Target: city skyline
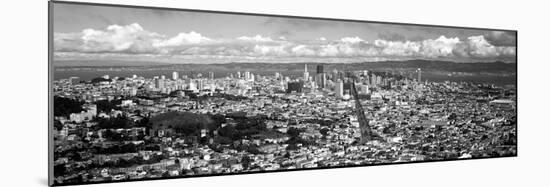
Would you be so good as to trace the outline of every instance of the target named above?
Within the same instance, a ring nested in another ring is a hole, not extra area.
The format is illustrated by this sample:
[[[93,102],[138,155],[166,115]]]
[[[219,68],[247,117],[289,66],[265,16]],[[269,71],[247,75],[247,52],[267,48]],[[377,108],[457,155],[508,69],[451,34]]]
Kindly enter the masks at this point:
[[[360,22],[354,22],[293,18],[182,11],[80,5],[76,4],[55,4],[53,12],[54,48],[54,60],[95,60],[110,61],[114,60],[163,62],[170,63],[217,63],[240,62],[271,62],[275,63],[296,62],[309,62],[334,63],[421,59],[441,61],[466,62],[488,62],[501,61],[515,64],[516,50],[516,41],[515,32],[507,31],[470,29]]]

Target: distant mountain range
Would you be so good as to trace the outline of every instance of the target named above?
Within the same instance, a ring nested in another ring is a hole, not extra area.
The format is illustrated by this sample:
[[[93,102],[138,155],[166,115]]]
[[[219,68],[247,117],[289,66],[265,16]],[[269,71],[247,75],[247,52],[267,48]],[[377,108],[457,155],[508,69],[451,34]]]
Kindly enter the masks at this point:
[[[75,61],[55,61],[54,66],[59,68],[70,67],[93,67],[97,68],[104,67],[132,67],[149,66],[178,69],[191,69],[195,71],[278,71],[282,72],[287,71],[303,71],[305,63],[307,64],[310,72],[314,72],[317,65],[323,65],[326,72],[336,68],[341,71],[363,69],[385,70],[389,71],[393,70],[421,68],[424,71],[464,72],[500,72],[515,73],[517,69],[516,63],[506,63],[498,61],[494,62],[470,63],[460,63],[448,61],[415,60],[401,61],[387,61],[371,62],[349,63],[317,63],[315,62],[307,63],[302,62],[298,63],[263,63],[237,62],[214,64],[174,64],[155,62],[131,61],[103,61],[99,60]]]
[[[52,64],[56,67],[102,67],[115,66],[122,67],[129,66],[127,67],[134,66],[150,66],[165,65],[169,65],[166,63],[156,62],[142,61],[138,61],[116,60],[64,60],[55,60]]]

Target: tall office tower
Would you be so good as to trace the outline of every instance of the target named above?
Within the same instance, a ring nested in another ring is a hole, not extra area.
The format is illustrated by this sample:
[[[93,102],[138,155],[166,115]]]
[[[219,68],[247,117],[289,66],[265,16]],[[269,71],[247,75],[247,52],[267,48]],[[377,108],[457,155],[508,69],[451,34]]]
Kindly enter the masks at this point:
[[[307,64],[305,64],[303,76],[304,81],[308,81],[309,79],[309,73],[307,69]]]
[[[344,84],[342,80],[339,80],[335,85],[335,96],[338,98],[343,98],[344,94]]]
[[[338,79],[344,80],[345,75],[344,72],[338,72]]]
[[[334,69],[332,72],[331,76],[331,80],[334,82],[336,82],[338,79],[338,70]]]
[[[355,84],[354,82],[351,89],[351,93],[355,101],[355,105],[356,113],[360,128],[361,136],[360,140],[360,144],[364,144],[367,141],[371,139],[371,130],[370,128],[368,119],[366,118],[364,110],[359,99],[359,98]]]
[[[188,89],[193,91],[197,91],[197,87],[195,81],[191,79],[188,86]]]
[[[246,71],[244,74],[244,79],[246,80],[250,80],[250,72]]]
[[[347,80],[349,81],[342,81],[344,82],[343,85],[344,94],[347,90],[349,94],[351,91],[350,92],[352,85],[353,84],[355,83],[352,81]]]
[[[172,74],[172,78],[173,80],[177,80],[178,78],[178,72],[175,72],[175,70]]]
[[[197,89],[199,90],[203,90],[204,88],[204,83],[203,79],[198,79],[197,82]]]
[[[210,89],[210,92],[213,93],[214,93],[216,89],[216,85],[215,84],[211,84],[209,85]]]
[[[138,76],[134,74],[132,77],[133,79],[137,79],[138,77]]]
[[[167,86],[166,85],[165,79],[161,79],[159,83],[159,88],[163,89]]]
[[[309,83],[308,82],[310,89],[311,87],[310,92],[313,93],[316,91],[316,87],[315,82],[311,81]]]
[[[418,77],[417,81],[420,83],[421,81],[421,68],[419,68],[417,69]]]
[[[105,75],[103,76],[102,77],[102,78],[107,79],[111,78],[108,76],[110,75]]]
[[[320,73],[322,74],[317,74],[315,78],[315,81],[319,89],[320,88],[325,88],[326,86],[326,74],[324,73]]]
[[[241,78],[241,74],[239,70],[237,73],[237,78],[240,79]]]
[[[317,74],[321,74],[324,73],[324,69],[323,65],[317,65]]]
[[[165,75],[161,75],[161,79],[163,80],[166,79]]]
[[[178,80],[177,85],[177,89],[182,90],[184,90],[186,87],[185,80],[180,80],[182,79]]]
[[[164,80],[162,79],[154,79],[155,87],[156,88],[160,89],[164,88],[165,84],[164,86]]]
[[[375,74],[371,74],[371,86],[376,86],[376,84],[377,78]]]
[[[214,79],[214,72],[209,72],[209,79],[212,79],[210,80]]]
[[[326,84],[326,74],[324,73],[324,69],[323,65],[317,65],[317,70],[315,80],[318,87],[319,88],[325,88]]]

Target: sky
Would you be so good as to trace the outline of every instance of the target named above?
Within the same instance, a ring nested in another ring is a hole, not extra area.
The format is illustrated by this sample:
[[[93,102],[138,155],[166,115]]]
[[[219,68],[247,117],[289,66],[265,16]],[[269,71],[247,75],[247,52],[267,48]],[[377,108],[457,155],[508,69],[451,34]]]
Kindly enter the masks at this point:
[[[55,3],[53,9],[53,38],[54,60],[100,60],[151,61],[173,63],[217,63],[240,62],[271,62],[275,63],[306,62],[338,63],[420,59],[475,63],[501,61],[515,64],[516,48],[516,32],[506,31],[419,26],[378,23],[310,19],[200,12],[86,5]]]

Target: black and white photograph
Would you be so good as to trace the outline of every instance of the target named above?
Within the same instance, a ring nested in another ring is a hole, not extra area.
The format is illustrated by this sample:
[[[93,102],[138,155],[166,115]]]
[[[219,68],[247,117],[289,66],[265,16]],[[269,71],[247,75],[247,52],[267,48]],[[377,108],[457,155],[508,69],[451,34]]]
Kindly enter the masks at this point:
[[[49,45],[49,184],[54,186],[257,173],[366,166],[374,166],[413,163],[410,167],[427,162],[512,157],[518,156],[517,113],[517,30],[511,30],[429,25],[213,11],[49,1],[50,40]]]

